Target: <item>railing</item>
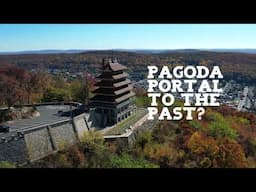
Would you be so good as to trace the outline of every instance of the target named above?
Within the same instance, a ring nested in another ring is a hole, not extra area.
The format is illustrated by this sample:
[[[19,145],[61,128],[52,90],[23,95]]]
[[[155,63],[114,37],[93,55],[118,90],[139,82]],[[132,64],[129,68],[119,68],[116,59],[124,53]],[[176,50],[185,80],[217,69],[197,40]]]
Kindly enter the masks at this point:
[[[20,130],[16,132],[19,134],[22,133],[26,133],[41,129],[45,128],[46,127],[50,127],[48,126],[53,127],[58,126],[58,125],[67,123],[72,122],[72,121],[71,117],[70,119],[66,119],[64,120],[58,121],[51,123],[42,124],[37,126],[25,127],[21,129],[18,129]]]
[[[129,106],[128,108],[123,110],[120,112],[118,112],[117,116],[118,118],[121,117],[129,112],[130,112],[136,109],[136,107],[134,106]]]
[[[71,105],[77,107],[81,106],[82,104],[83,103],[75,102],[46,102],[42,103],[28,104],[18,105],[14,105],[14,107],[23,107],[21,106],[26,107],[40,106],[51,105]]]
[[[16,140],[23,137],[25,133],[27,133],[42,129],[46,128],[47,127],[55,127],[61,124],[70,123],[72,123],[72,119],[70,118],[71,119],[67,119],[50,123],[45,123],[40,125],[34,126],[25,127],[20,129],[18,129],[12,132],[13,133],[6,136],[1,137],[1,139],[0,143],[3,142],[8,142],[14,140]]]

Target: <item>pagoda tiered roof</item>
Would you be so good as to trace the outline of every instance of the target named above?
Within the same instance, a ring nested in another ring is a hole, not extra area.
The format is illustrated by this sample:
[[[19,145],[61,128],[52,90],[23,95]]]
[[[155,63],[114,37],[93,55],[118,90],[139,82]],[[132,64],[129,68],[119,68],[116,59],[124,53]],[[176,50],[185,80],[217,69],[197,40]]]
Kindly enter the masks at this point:
[[[129,92],[129,93],[124,95],[120,97],[115,99],[115,102],[118,103],[119,103],[128,99],[136,95],[135,94],[134,92]]]
[[[112,71],[120,71],[125,70],[128,68],[116,62],[113,63],[109,63],[109,66]]]
[[[97,81],[99,81],[95,84],[95,88],[97,88],[92,92],[96,95],[91,99],[92,104],[96,106],[100,106],[100,104],[103,108],[105,105],[111,105],[114,107],[123,102],[128,100],[135,95],[132,91],[131,81],[128,78],[127,80],[128,74],[122,70],[124,70],[128,69],[126,67],[120,64],[116,61],[108,60],[107,63],[103,63],[102,74],[97,77]]]
[[[100,88],[104,88],[105,90],[108,89],[119,88],[123,88],[123,86],[127,86],[131,84],[131,80],[127,79],[125,79],[125,80],[114,83],[109,84],[105,81],[100,81],[95,84],[95,86],[94,91]]]
[[[113,96],[119,95],[124,93],[128,91],[131,91],[133,89],[132,86],[128,85],[129,86],[121,89],[119,89],[115,91],[110,92],[112,93],[108,93],[108,92],[112,91],[106,88],[99,87],[99,88],[94,90],[93,93],[100,95]]]
[[[130,84],[132,82],[128,79],[125,80],[117,83],[115,83],[112,85],[116,88],[126,85]]]
[[[128,77],[128,74],[124,72],[121,73],[116,75],[112,75],[109,77],[104,74],[102,74],[96,78],[99,80],[116,80]]]
[[[109,103],[113,104],[117,104],[130,98],[131,97],[135,96],[135,93],[133,92],[129,92],[129,93],[124,95],[120,97],[115,98],[111,97],[108,98],[108,100],[106,96],[98,95],[93,98],[92,101],[96,102]]]

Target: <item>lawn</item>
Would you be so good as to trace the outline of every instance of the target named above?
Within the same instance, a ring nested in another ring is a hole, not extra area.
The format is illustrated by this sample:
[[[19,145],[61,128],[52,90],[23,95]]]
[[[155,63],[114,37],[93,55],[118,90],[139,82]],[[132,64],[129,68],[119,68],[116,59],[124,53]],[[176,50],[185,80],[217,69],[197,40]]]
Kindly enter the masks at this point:
[[[116,126],[107,132],[106,131],[106,135],[116,135],[125,133],[125,130],[129,128],[130,126],[134,124],[138,121],[144,116],[147,114],[147,109],[145,108],[138,108],[136,113],[133,114],[126,119],[117,124]]]

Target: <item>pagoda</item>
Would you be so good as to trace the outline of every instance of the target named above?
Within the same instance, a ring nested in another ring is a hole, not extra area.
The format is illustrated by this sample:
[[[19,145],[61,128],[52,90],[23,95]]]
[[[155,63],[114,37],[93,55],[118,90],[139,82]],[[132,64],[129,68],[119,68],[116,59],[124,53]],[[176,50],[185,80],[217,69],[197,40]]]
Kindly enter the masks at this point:
[[[125,119],[131,115],[136,109],[134,102],[134,98],[135,94],[132,90],[131,81],[127,78],[128,74],[124,71],[128,68],[118,63],[116,59],[115,60],[109,59],[103,59],[102,70],[101,74],[97,77],[97,81],[95,85],[95,89],[93,92],[94,96],[90,101],[90,106],[95,108],[95,115],[100,116],[98,123],[100,127],[104,127],[113,125]]]

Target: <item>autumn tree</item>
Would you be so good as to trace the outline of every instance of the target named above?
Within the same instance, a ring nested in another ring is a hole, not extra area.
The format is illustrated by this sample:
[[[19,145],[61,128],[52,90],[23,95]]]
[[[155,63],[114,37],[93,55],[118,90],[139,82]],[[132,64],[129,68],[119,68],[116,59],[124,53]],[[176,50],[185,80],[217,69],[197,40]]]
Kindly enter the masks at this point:
[[[33,72],[29,73],[25,73],[27,74],[24,76],[24,89],[26,93],[27,98],[26,101],[29,105],[31,102],[31,95],[34,93],[38,93],[46,91],[47,90],[45,89],[49,87],[49,83],[50,79],[49,79],[48,75],[42,72]]]
[[[162,168],[174,167],[176,166],[176,162],[178,155],[176,150],[174,147],[167,143],[162,144],[156,143],[152,143],[149,145],[150,144],[145,145],[143,152],[146,158],[155,164],[157,164]]]
[[[138,87],[134,89],[134,91],[136,95],[136,96],[141,97],[145,96],[147,93],[147,91],[143,88]]]
[[[16,103],[22,95],[22,91],[19,87],[19,83],[13,77],[5,75],[1,75],[0,78],[0,95],[5,104],[8,106],[8,109]]]
[[[93,89],[95,82],[95,78],[90,74],[86,72],[80,80],[75,81],[71,83],[71,90],[72,98],[73,100],[81,102],[85,104],[88,104],[89,99],[91,96],[91,92]]]
[[[219,148],[216,141],[212,138],[211,137],[207,137],[204,133],[200,132],[194,132],[193,134],[187,142],[187,147],[190,151],[190,158],[197,162],[197,166],[200,167],[214,167],[216,164],[216,158],[219,152]]]
[[[236,141],[229,138],[223,138],[218,141],[219,145],[218,165],[218,167],[239,168],[244,168],[248,167],[248,163],[243,149],[241,145]]]
[[[6,75],[13,78],[17,83],[19,87],[19,92],[20,94],[18,95],[19,99],[18,98],[19,104],[22,104],[24,102],[24,98],[25,98],[27,94],[25,88],[27,79],[31,78],[29,72],[23,69],[16,66],[11,66],[13,67],[9,67],[7,72]]]
[[[197,164],[197,167],[208,167],[231,168],[244,168],[248,166],[244,151],[241,145],[236,141],[227,137],[215,139],[206,135],[205,133],[199,132],[195,132],[188,141],[187,144],[189,151],[190,158],[194,160]]]

